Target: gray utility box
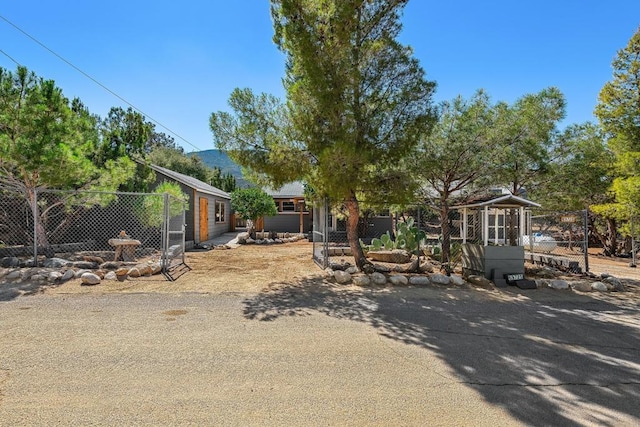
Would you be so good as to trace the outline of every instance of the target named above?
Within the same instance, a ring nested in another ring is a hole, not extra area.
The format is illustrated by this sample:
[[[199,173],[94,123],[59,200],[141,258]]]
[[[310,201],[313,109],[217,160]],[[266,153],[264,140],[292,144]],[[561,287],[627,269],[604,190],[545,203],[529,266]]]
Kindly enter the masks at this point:
[[[491,274],[493,269],[510,274],[524,274],[524,246],[485,246],[466,243],[462,245],[462,260],[463,274],[466,278],[470,275],[481,275],[488,279],[492,279]]]

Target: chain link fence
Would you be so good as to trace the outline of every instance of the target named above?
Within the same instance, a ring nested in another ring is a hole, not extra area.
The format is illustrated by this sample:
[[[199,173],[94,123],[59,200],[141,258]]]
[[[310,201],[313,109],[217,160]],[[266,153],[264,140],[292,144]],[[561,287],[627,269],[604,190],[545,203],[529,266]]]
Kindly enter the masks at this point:
[[[587,210],[580,211],[554,212],[536,210],[531,217],[530,232],[524,236],[522,244],[525,249],[525,256],[528,261],[558,266],[575,273],[589,271],[588,246],[588,225]]]
[[[172,270],[184,264],[185,243],[184,238],[185,202],[168,194],[43,190],[21,193],[0,187],[0,259],[10,257],[31,260],[31,265],[41,265],[45,258],[60,258],[70,261],[83,261],[91,258],[126,263],[149,261],[160,263],[163,273],[170,279]]]
[[[419,253],[438,261],[442,261],[444,246],[449,248],[445,266],[452,270],[461,265],[463,236],[466,226],[466,243],[484,244],[483,232],[488,232],[489,245],[519,245],[524,247],[526,260],[533,263],[555,266],[577,273],[589,271],[586,211],[564,212],[538,211],[534,213],[525,210],[524,217],[520,218],[521,212],[516,209],[504,209],[494,211],[488,215],[488,224],[483,224],[483,215],[479,212],[464,217],[462,212],[452,209],[447,211],[447,220],[442,222],[440,209],[433,206],[415,206],[404,209],[401,213],[369,215],[360,220],[359,235],[364,244],[369,244],[372,239],[388,232],[393,239],[397,236],[399,225],[412,221],[425,235],[419,246]],[[324,268],[332,264],[332,257],[342,257],[351,255],[346,233],[346,221],[326,203],[315,204],[313,216],[313,258],[317,264]],[[521,225],[525,226],[522,241],[520,241],[518,229]]]

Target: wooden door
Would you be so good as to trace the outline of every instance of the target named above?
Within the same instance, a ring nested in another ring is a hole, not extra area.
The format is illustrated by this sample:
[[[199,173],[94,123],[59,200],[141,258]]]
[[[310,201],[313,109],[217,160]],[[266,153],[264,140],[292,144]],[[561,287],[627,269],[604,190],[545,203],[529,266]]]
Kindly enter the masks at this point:
[[[208,240],[208,199],[200,197],[199,202],[199,220],[200,242]]]

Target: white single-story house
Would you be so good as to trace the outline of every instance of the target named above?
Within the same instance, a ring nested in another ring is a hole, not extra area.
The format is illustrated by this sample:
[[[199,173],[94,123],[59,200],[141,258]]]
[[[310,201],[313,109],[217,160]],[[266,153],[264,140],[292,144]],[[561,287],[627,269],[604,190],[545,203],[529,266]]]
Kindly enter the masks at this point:
[[[221,190],[195,178],[152,164],[151,168],[156,174],[156,181],[152,188],[164,181],[176,182],[188,197],[186,220],[185,239],[188,247],[208,240],[232,230],[231,217],[230,195]]]

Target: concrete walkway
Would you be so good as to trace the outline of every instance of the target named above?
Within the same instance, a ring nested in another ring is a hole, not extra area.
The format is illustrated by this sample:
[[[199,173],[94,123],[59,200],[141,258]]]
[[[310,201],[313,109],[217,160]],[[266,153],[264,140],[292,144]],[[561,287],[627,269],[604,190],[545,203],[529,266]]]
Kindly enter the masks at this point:
[[[228,232],[202,243],[213,246],[222,245],[226,245],[232,248],[235,248],[239,246],[237,242],[237,235],[245,231],[240,229],[240,231]]]

